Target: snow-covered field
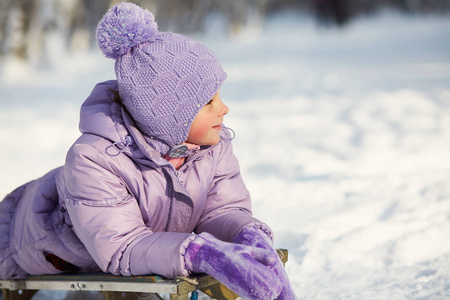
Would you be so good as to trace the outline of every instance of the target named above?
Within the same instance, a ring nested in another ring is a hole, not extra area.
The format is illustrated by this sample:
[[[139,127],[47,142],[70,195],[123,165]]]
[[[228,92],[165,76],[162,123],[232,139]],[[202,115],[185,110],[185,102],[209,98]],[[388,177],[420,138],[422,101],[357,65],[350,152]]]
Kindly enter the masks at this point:
[[[289,249],[287,270],[299,299],[450,299],[450,17],[415,17],[384,13],[379,15],[354,21],[343,29],[318,28],[307,16],[284,15],[270,19],[264,30],[249,30],[229,39],[211,33],[196,37],[212,48],[221,60],[229,76],[221,97],[231,107],[225,123],[237,133],[234,143],[244,177],[253,197],[255,216],[269,224],[276,233],[276,246]],[[104,58],[98,53],[64,55],[54,50],[47,70],[33,71],[15,61],[7,61],[0,65],[0,166],[0,194],[4,195],[20,184],[37,177],[63,163],[66,151],[78,135],[77,127],[79,106],[96,83],[113,77],[113,61]],[[53,293],[54,300],[64,294]]]

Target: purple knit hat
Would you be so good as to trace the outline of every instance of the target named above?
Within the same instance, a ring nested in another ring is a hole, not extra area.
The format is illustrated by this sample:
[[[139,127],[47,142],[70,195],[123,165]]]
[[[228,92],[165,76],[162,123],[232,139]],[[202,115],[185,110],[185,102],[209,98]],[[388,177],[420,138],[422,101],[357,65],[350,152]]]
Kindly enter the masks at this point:
[[[151,12],[131,3],[123,2],[111,8],[104,16],[97,26],[97,40],[99,47],[106,57],[116,59],[115,70],[118,83],[119,93],[123,103],[148,142],[163,155],[173,147],[182,144],[187,138],[192,122],[202,107],[218,92],[227,76],[215,55],[204,45],[185,36],[169,32],[159,32],[154,17]]]

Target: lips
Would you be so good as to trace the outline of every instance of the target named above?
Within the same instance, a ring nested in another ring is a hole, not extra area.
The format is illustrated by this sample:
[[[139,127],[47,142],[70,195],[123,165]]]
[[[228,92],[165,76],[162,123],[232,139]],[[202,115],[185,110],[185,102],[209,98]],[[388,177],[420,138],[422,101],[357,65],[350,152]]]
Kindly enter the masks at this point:
[[[215,129],[221,129],[221,125],[216,125],[211,128]]]

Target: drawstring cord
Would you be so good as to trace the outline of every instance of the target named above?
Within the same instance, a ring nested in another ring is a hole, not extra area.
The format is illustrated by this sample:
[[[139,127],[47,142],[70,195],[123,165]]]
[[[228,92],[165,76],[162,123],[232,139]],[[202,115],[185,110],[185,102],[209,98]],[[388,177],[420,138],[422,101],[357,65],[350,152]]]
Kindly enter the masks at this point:
[[[233,140],[234,139],[236,135],[234,131],[230,128],[223,125],[222,126],[222,127],[230,132],[231,136],[230,138],[223,138],[224,140],[229,141]]]
[[[123,152],[124,152],[127,147],[133,145],[134,141],[132,137],[129,135],[128,134],[125,138],[125,140],[123,141],[116,142],[109,146],[105,148],[105,151],[108,155],[113,156],[117,156]],[[114,148],[117,152],[118,153],[110,153],[110,148]]]

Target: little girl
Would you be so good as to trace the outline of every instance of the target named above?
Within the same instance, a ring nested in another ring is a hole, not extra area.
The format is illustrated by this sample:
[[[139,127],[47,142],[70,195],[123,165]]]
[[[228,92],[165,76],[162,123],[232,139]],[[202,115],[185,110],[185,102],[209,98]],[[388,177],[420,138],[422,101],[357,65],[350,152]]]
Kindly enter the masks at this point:
[[[107,57],[115,59],[116,79],[98,84],[81,108],[80,130],[82,134],[68,152],[65,165],[15,190],[0,203],[0,278],[22,278],[29,274],[55,274],[63,272],[105,272],[126,276],[149,274],[159,274],[169,278],[197,273],[210,274],[240,295],[250,299],[295,299],[288,278],[272,244],[272,233],[269,227],[251,216],[250,196],[241,178],[238,163],[233,153],[230,134],[222,124],[228,109],[221,100],[219,91],[226,78],[220,62],[207,47],[182,35],[158,31],[152,13],[130,3],[120,3],[108,11],[98,25],[97,40],[100,48]]]

